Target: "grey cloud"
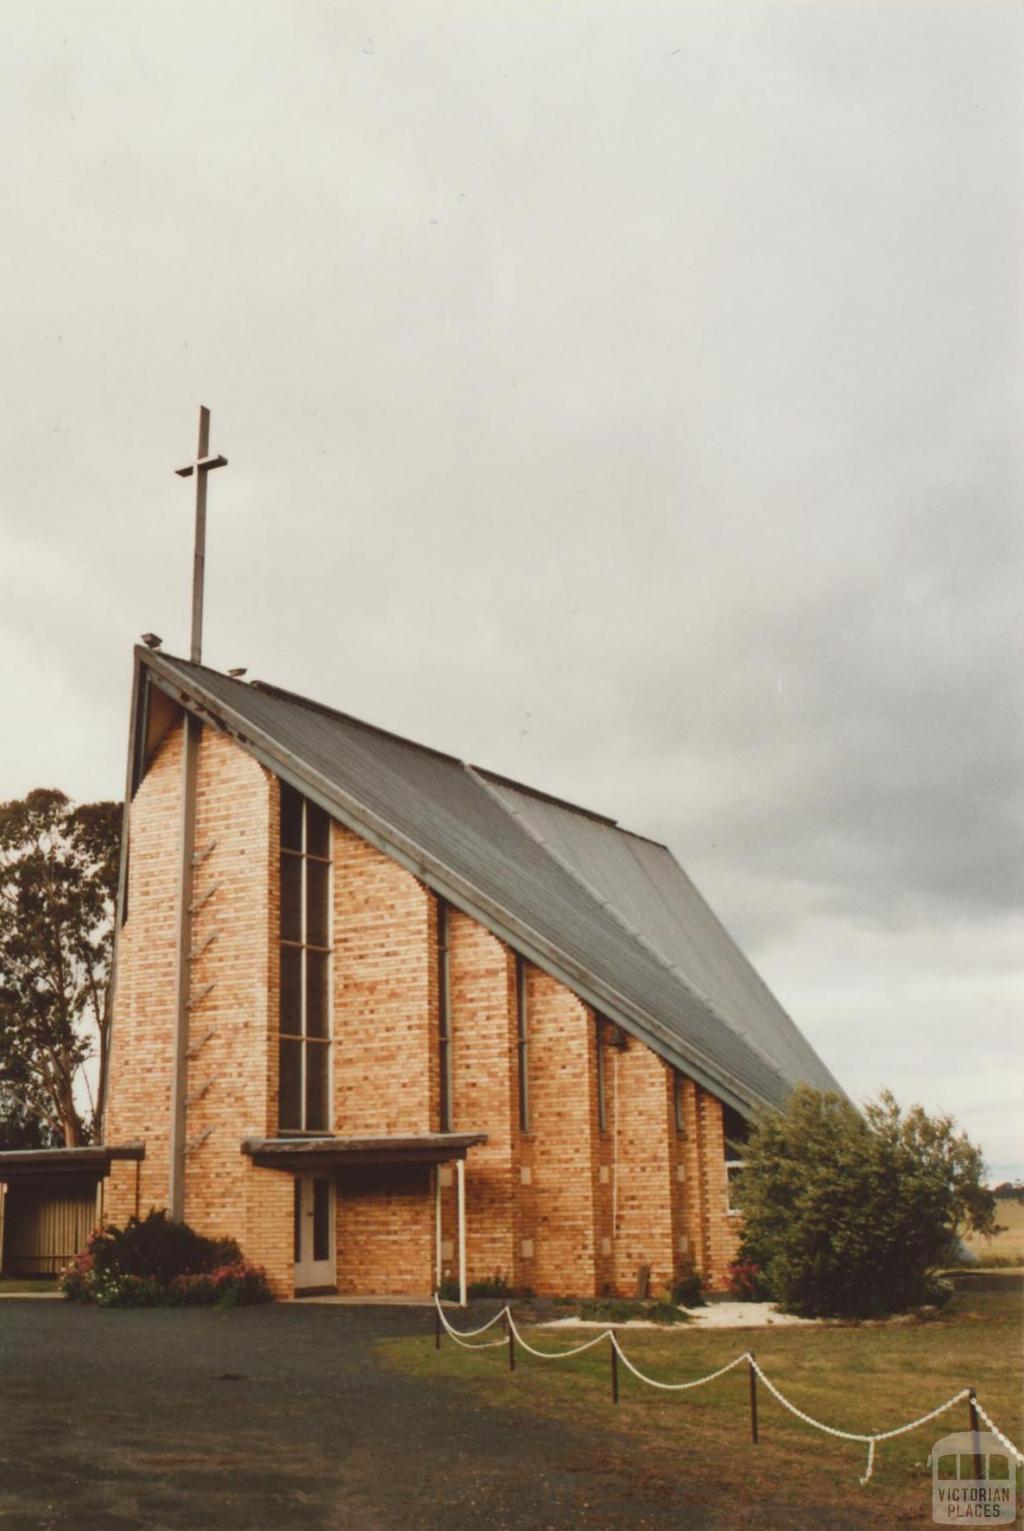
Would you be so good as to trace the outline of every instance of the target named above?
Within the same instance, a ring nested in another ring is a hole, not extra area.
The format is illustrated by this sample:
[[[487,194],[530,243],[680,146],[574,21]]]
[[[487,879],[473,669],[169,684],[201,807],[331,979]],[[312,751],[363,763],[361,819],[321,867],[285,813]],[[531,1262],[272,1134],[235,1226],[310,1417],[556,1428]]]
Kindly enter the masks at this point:
[[[232,461],[211,490],[207,654],[595,807],[669,843],[853,1092],[881,1077],[910,1092],[937,1005],[946,1038],[971,995],[1010,1022],[1022,992],[1003,934],[1020,901],[1020,311],[1018,306],[1024,130],[1020,10],[1009,5],[576,3],[504,6],[376,0],[358,17],[333,4],[146,8],[113,0],[102,19],[57,0],[13,15],[0,70],[6,201],[17,211],[0,256],[9,402],[0,416],[6,491],[0,529],[0,648],[7,687],[0,731],[0,796],[52,779],[81,796],[117,793],[122,777],[129,640],[151,629],[182,651],[190,569],[190,496],[170,470],[191,451],[197,402],[213,406],[215,443]],[[971,1077],[970,1126],[986,1131],[986,1090],[1004,1065],[989,1057]],[[933,989],[937,962],[956,950],[948,1005]],[[870,1063],[848,1040],[854,1014],[873,1041]],[[896,988],[909,1041],[891,1047]]]

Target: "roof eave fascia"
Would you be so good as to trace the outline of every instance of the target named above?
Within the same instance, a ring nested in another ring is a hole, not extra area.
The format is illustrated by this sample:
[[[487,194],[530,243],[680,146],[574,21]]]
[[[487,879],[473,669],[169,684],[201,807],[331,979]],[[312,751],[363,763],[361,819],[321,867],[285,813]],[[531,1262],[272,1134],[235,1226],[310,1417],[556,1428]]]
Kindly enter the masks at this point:
[[[759,1107],[776,1108],[781,1102],[760,1093],[696,1049],[680,1047],[678,1038],[617,990],[586,973],[568,956],[464,879],[448,869],[265,732],[207,691],[192,675],[187,679],[157,652],[137,647],[136,654],[165,694],[200,718],[230,735],[269,770],[294,787],[456,907],[475,918],[524,957],[572,990],[583,1002],[656,1051],[665,1060],[746,1116]]]

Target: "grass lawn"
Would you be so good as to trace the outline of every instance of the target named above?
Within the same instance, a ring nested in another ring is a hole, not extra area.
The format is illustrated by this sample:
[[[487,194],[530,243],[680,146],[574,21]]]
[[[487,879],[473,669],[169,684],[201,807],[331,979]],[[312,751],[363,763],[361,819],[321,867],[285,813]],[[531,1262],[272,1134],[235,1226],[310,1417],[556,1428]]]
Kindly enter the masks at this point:
[[[927,1457],[935,1439],[969,1425],[966,1401],[915,1432],[878,1446],[873,1481],[861,1488],[867,1448],[815,1432],[786,1412],[759,1386],[760,1444],[750,1442],[748,1374],[745,1367],[688,1394],[670,1395],[642,1385],[620,1366],[621,1402],[611,1403],[607,1345],[562,1362],[545,1362],[519,1352],[514,1375],[503,1348],[470,1353],[446,1338],[436,1353],[432,1339],[404,1338],[384,1341],[379,1349],[390,1364],[418,1375],[448,1379],[465,1388],[472,1408],[488,1403],[568,1419],[591,1430],[596,1450],[627,1472],[688,1478],[696,1499],[722,1512],[722,1527],[755,1525],[757,1507],[793,1510],[794,1522],[825,1523],[831,1514],[840,1523],[873,1528],[932,1519]],[[860,1326],[701,1332],[691,1325],[664,1331],[623,1331],[620,1343],[640,1368],[669,1382],[708,1373],[749,1347],[780,1390],[809,1414],[841,1429],[863,1432],[893,1428],[933,1408],[964,1386],[973,1386],[998,1428],[1022,1445],[1022,1278],[993,1272],[963,1276],[951,1306],[933,1321],[894,1326]],[[539,1348],[568,1348],[582,1337],[581,1331],[530,1330],[526,1337]],[[473,1328],[483,1320],[451,1309],[453,1327]]]
[[[996,1210],[996,1220],[1002,1232],[988,1238],[975,1234],[967,1235],[965,1242],[981,1264],[1024,1266],[1024,1203],[1016,1199],[998,1198]]]

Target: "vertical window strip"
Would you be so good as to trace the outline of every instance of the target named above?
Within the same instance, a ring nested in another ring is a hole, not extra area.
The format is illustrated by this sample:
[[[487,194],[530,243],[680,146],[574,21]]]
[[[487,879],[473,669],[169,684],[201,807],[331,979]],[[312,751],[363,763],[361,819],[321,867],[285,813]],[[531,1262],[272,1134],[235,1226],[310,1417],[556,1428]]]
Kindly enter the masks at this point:
[[[684,1082],[684,1075],[676,1069],[673,1078],[674,1111],[675,1129],[681,1135],[685,1135]]]
[[[723,1149],[725,1163],[727,1198],[727,1211],[734,1216],[742,1211],[739,1198],[743,1172],[746,1168],[745,1149],[750,1130],[750,1123],[734,1108],[722,1103]]]
[[[329,1130],[330,986],[330,822],[325,813],[282,782],[280,954],[281,952],[279,1131],[314,1133]],[[313,982],[317,985],[312,1007],[310,1003]]]
[[[529,1065],[529,1046],[527,1000],[527,964],[521,956],[516,955],[516,996],[519,1116],[520,1131],[527,1134],[530,1130]]]
[[[438,1034],[440,1131],[447,1132],[452,1130],[452,1070],[450,1020],[450,983],[449,918],[448,905],[439,897],[437,904],[438,994]]]
[[[595,1016],[596,1053],[596,1077],[598,1126],[600,1131],[607,1131],[606,1076],[604,1037],[604,1024],[601,1016]]]

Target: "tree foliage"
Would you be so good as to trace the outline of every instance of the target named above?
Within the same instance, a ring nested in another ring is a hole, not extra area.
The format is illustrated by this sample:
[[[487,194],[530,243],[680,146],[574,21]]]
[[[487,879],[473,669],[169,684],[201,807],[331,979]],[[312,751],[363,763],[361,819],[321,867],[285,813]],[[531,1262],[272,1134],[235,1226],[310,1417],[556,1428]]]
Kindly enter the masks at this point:
[[[995,1199],[982,1183],[984,1168],[980,1152],[947,1116],[930,1117],[919,1106],[903,1111],[888,1091],[861,1112],[842,1096],[802,1087],[792,1093],[786,1112],[760,1116],[746,1145],[742,1190],[744,1225],[742,1256],[764,1270],[772,1291],[784,1308],[808,1316],[872,1317],[907,1310],[934,1296],[934,1272],[950,1259],[957,1239],[964,1231],[990,1232],[995,1227]]]
[[[264,1270],[246,1263],[236,1242],[231,1239],[214,1240],[200,1235],[184,1223],[172,1221],[164,1210],[153,1210],[143,1219],[131,1217],[123,1229],[112,1225],[95,1230],[84,1249],[63,1273],[62,1290],[70,1300],[114,1307],[190,1306],[209,1304],[226,1307],[273,1300]]]
[[[102,1100],[109,1033],[109,989],[121,806],[110,801],[76,806],[58,789],[35,789],[23,799],[0,803],[0,1130],[19,1141],[6,1146],[39,1146],[39,1138],[71,1145],[82,1143],[99,1127],[98,1112],[83,1109],[82,1068],[92,1056],[98,1060],[97,1102]]]

